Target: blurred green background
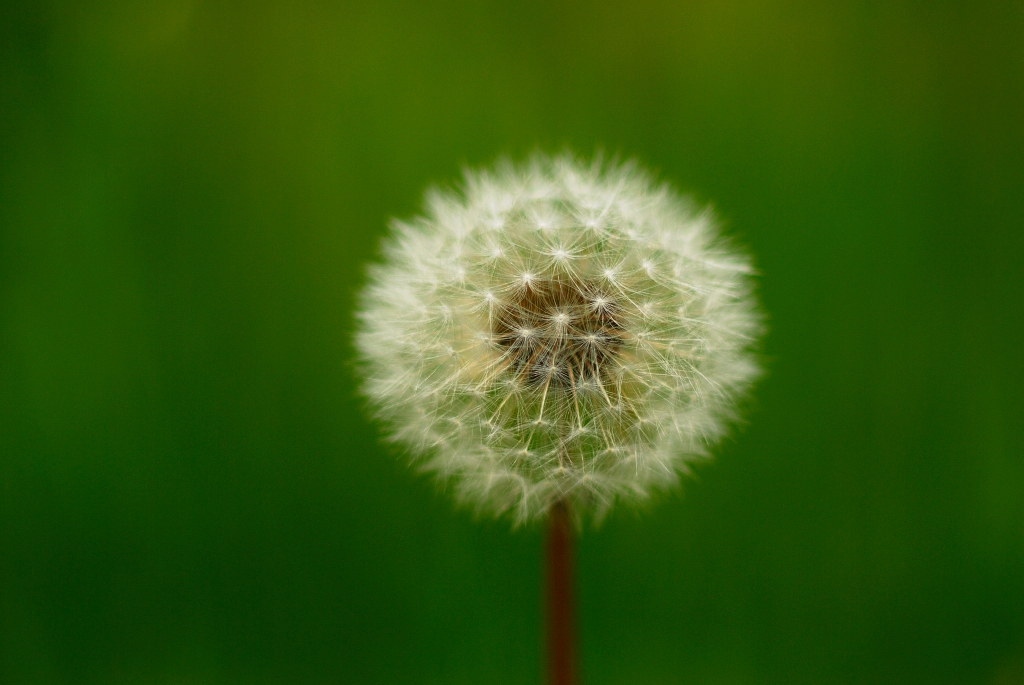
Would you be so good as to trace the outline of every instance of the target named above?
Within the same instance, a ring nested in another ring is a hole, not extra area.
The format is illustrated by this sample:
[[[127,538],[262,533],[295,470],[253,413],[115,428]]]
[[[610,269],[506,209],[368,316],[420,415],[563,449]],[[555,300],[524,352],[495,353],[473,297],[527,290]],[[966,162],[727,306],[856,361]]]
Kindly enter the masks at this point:
[[[540,678],[540,532],[471,518],[383,447],[353,388],[353,301],[389,217],[413,215],[428,183],[452,183],[462,166],[563,147],[636,156],[682,189],[715,204],[726,225],[756,256],[771,329],[764,348],[770,370],[745,425],[685,487],[639,515],[623,511],[579,542],[582,662],[587,685],[678,683],[1024,683],[1024,2],[653,2],[253,2],[89,1],[4,4],[0,24],[0,683],[534,683]]]

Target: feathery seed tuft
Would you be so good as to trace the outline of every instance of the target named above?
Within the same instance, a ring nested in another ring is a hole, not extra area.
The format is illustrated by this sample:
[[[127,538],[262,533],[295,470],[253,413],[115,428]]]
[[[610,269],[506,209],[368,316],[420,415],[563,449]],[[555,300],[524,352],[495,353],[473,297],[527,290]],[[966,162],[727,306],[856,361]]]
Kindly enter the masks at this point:
[[[752,291],[750,259],[720,239],[709,211],[695,212],[688,202],[632,164],[586,165],[569,156],[550,158],[538,155],[525,165],[499,164],[495,170],[468,172],[461,193],[430,192],[425,215],[410,222],[394,222],[382,264],[374,266],[360,305],[357,344],[366,378],[364,390],[396,441],[406,445],[425,467],[452,484],[459,499],[492,514],[509,513],[518,524],[541,517],[560,499],[600,520],[616,500],[636,502],[676,483],[690,462],[703,457],[736,418],[735,404],[760,373],[752,349],[763,324]]]

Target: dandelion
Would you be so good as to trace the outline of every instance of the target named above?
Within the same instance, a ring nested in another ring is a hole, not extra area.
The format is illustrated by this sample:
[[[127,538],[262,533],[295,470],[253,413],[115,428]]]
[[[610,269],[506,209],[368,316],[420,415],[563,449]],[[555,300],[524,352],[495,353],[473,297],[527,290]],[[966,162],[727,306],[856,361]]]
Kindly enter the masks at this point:
[[[638,502],[676,483],[692,461],[703,458],[736,417],[736,403],[759,373],[751,348],[761,328],[748,258],[719,238],[710,211],[698,211],[665,184],[658,184],[634,164],[586,165],[569,156],[550,158],[539,155],[523,166],[502,162],[493,170],[468,172],[460,192],[429,192],[425,217],[394,223],[383,263],[372,268],[359,311],[358,347],[366,375],[365,392],[391,429],[391,438],[405,445],[425,467],[452,485],[458,498],[484,512],[510,515],[517,524],[547,517],[547,644],[549,683],[556,685],[576,683],[570,517],[589,513],[599,521],[616,502]]]
[[[493,170],[467,171],[462,189],[429,192],[424,217],[394,222],[382,263],[373,267],[360,303],[357,344],[366,378],[364,389],[394,440],[406,447],[425,469],[449,483],[457,498],[484,513],[509,516],[518,524],[542,518],[555,508],[601,519],[615,503],[637,503],[675,484],[691,463],[706,456],[736,418],[736,404],[760,372],[751,348],[761,328],[748,257],[720,238],[711,212],[699,209],[634,164],[586,164],[570,156],[537,156],[524,165],[501,162]]]

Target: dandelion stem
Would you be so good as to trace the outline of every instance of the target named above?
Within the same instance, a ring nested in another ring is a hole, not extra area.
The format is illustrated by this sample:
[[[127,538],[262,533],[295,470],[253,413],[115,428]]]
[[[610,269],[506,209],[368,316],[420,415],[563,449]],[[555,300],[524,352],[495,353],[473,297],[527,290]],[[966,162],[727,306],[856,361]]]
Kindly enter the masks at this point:
[[[546,571],[546,613],[547,665],[549,685],[576,685],[574,600],[572,531],[568,506],[563,500],[552,505],[549,515],[549,525],[546,543],[547,566]]]

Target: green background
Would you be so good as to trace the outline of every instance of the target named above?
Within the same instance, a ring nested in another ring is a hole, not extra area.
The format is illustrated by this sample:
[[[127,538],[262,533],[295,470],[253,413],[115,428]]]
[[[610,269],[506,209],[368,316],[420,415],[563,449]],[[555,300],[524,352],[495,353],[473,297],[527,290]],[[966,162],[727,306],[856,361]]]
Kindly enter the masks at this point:
[[[763,347],[769,370],[744,425],[684,487],[640,514],[622,511],[579,541],[581,656],[586,684],[719,683],[1023,683],[1024,664],[1024,3],[721,1],[686,2],[253,2],[87,1],[11,5],[0,10],[0,675],[2,683],[533,683],[540,679],[540,532],[474,519],[383,447],[353,388],[353,301],[390,217],[415,214],[426,186],[456,180],[463,165],[565,147],[635,156],[685,191],[714,203],[726,227],[754,252],[771,329]]]

